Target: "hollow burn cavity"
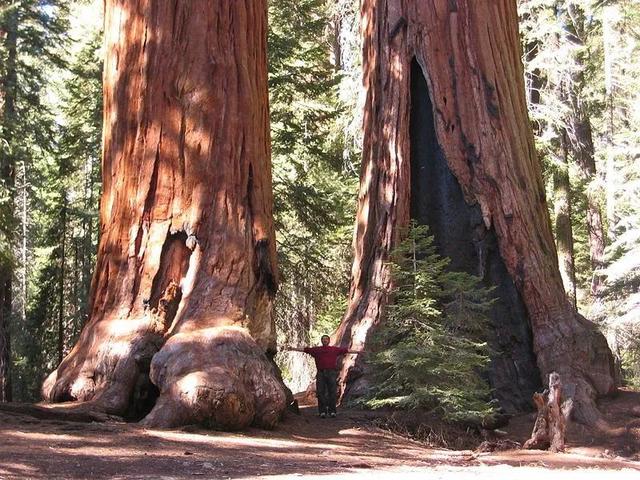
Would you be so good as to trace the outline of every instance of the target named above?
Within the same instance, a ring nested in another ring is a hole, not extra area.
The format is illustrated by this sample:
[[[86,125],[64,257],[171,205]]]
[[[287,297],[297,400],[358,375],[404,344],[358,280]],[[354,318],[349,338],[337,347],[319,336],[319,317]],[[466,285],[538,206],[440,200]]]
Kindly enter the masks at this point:
[[[182,296],[182,291],[180,283],[187,273],[192,250],[187,246],[188,234],[182,230],[174,233],[168,233],[162,248],[159,267],[153,281],[149,300],[145,300],[155,318],[157,331],[149,331],[145,340],[140,342],[134,356],[138,371],[129,402],[129,407],[124,416],[127,421],[137,422],[147,416],[153,408],[160,393],[158,387],[151,382],[149,375],[152,358],[161,348],[163,341],[162,333],[168,330],[176,315]]]
[[[128,409],[124,415],[124,419],[129,422],[138,422],[147,416],[154,407],[160,394],[159,388],[150,381],[150,368],[151,358],[146,358],[142,361],[137,361],[138,365],[139,371],[131,396]]]
[[[180,283],[188,271],[190,257],[193,251],[187,247],[187,233],[183,231],[168,234],[162,249],[159,269],[155,275],[151,290],[150,303],[151,308],[162,308],[161,302],[166,296],[172,285],[176,285],[179,292],[175,295],[181,296]]]
[[[433,110],[429,89],[419,64],[414,57],[411,69],[410,155],[411,161],[411,218],[419,224],[428,226],[439,254],[451,258],[449,268],[454,271],[461,271],[480,276],[485,287],[495,286],[494,295],[497,299],[489,313],[490,322],[489,343],[493,351],[488,376],[495,397],[506,412],[513,413],[531,409],[532,394],[540,387],[540,377],[533,351],[531,327],[526,309],[500,254],[494,229],[485,229],[479,205],[469,205],[465,202],[461,187],[450,169],[436,138]]]
[[[255,240],[254,261],[254,270],[256,277],[256,290],[265,289],[268,296],[272,301],[275,297],[278,286],[276,275],[273,271],[269,253],[269,241],[265,238],[259,238]],[[254,193],[254,182],[253,165],[250,163],[248,175],[247,188],[248,209],[253,223],[254,211],[254,206],[252,201]]]

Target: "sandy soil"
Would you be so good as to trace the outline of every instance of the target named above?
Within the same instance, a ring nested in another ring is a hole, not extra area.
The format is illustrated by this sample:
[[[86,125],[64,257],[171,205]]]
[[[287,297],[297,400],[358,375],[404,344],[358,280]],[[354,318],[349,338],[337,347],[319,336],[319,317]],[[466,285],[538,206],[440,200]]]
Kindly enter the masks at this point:
[[[640,393],[624,392],[615,399],[606,400],[601,406],[612,428],[607,432],[594,433],[574,424],[569,433],[568,453],[554,455],[546,452],[514,450],[492,453],[435,449],[373,427],[366,412],[343,411],[337,419],[319,419],[311,407],[303,408],[301,415],[291,415],[274,431],[251,430],[241,433],[212,432],[193,427],[176,430],[149,430],[127,423],[78,423],[36,419],[27,415],[0,413],[0,479],[104,479],[264,478],[372,478],[402,478],[457,479],[577,479],[584,480],[595,479],[640,478],[640,419],[628,413],[640,404]],[[527,437],[533,422],[532,415],[523,415],[513,420],[508,428],[508,438],[521,442]]]

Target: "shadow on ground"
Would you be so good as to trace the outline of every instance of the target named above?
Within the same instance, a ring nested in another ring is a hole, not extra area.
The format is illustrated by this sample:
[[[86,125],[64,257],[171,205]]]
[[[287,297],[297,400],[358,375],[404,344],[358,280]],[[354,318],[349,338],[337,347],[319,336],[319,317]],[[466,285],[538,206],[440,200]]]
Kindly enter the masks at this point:
[[[421,469],[454,468],[459,472],[470,467],[502,465],[556,468],[640,469],[640,462],[635,461],[640,431],[628,418],[627,406],[640,403],[640,393],[624,391],[619,398],[605,401],[603,409],[610,412],[611,427],[617,434],[604,441],[584,430],[574,429],[569,439],[569,453],[555,455],[544,452],[515,450],[493,453],[477,453],[469,450],[457,451],[429,448],[424,445],[373,427],[365,411],[342,411],[337,419],[319,419],[311,407],[302,408],[301,415],[290,415],[274,432],[253,429],[240,433],[213,432],[193,427],[171,430],[146,430],[134,424],[114,423],[77,423],[36,419],[25,415],[0,413],[0,478],[55,478],[76,479],[127,478],[237,478],[279,475],[323,475],[339,476],[354,472],[370,471],[372,476],[389,469]],[[510,435],[520,442],[530,427],[530,418],[524,416],[514,420]],[[626,445],[632,445],[629,455],[621,456]]]

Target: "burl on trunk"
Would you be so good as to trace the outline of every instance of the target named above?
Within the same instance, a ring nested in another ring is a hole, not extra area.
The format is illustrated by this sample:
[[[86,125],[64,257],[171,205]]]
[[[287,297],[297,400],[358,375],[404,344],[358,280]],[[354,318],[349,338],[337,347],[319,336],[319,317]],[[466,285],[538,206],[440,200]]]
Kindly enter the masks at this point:
[[[563,288],[545,199],[540,167],[527,114],[515,0],[363,0],[362,9],[364,44],[363,59],[366,96],[364,120],[364,147],[349,308],[336,334],[338,343],[360,349],[382,317],[391,280],[387,259],[398,240],[398,234],[413,218],[429,226],[441,253],[452,258],[452,267],[482,276],[486,284],[497,286],[498,306],[492,313],[491,343],[495,350],[490,376],[498,398],[507,410],[519,410],[530,401],[531,395],[553,370],[575,388],[575,413],[582,422],[596,422],[598,415],[593,399],[614,389],[612,356],[605,340],[594,325],[579,315],[568,301]],[[359,395],[367,386],[367,368],[361,357],[346,358],[340,375],[344,396]]]
[[[275,351],[275,330],[270,308],[277,287],[272,202],[266,59],[266,0],[218,2],[206,0],[107,0],[105,6],[106,60],[104,78],[104,108],[103,193],[100,212],[101,232],[96,270],[92,285],[91,316],[73,350],[43,384],[44,399],[54,402],[73,400],[88,402],[90,408],[141,419],[149,426],[170,426],[198,421],[229,430],[249,425],[274,426],[285,407],[285,390],[268,355]]]

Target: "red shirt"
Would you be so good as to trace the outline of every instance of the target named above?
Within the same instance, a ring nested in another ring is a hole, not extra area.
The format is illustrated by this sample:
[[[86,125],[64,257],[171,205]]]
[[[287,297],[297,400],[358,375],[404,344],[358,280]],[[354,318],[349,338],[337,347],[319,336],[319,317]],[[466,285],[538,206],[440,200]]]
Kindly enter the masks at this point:
[[[308,347],[304,349],[304,352],[312,356],[313,356],[318,370],[331,369],[337,369],[337,360],[339,356],[347,353],[349,349],[345,348],[332,346],[318,346],[316,347]]]

